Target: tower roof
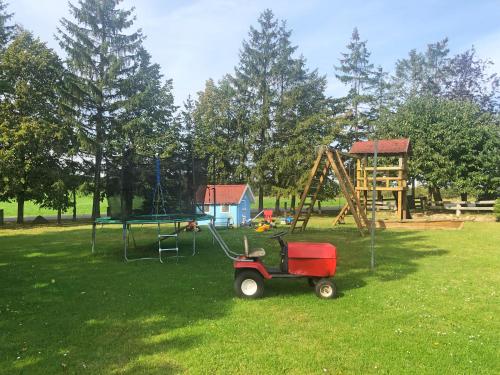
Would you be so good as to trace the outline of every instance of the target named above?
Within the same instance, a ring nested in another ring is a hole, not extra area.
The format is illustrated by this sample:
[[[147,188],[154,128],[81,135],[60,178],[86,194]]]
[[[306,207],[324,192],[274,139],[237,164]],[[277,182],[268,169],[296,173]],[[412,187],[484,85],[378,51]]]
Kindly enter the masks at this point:
[[[405,154],[410,152],[410,141],[407,137],[402,139],[388,139],[378,140],[377,151],[378,154],[386,154],[390,155],[399,154]],[[349,153],[354,154],[374,155],[374,141],[360,141],[354,143],[349,152]]]

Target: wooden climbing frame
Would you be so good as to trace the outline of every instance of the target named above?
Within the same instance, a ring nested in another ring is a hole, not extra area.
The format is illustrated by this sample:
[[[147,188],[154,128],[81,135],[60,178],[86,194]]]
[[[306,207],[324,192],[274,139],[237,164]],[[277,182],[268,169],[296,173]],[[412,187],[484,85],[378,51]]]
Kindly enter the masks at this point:
[[[336,177],[346,202],[332,224],[335,225],[343,221],[348,212],[352,213],[355,223],[363,236],[365,229],[371,225],[367,217],[367,209],[369,205],[368,192],[374,190],[373,181],[375,176],[375,189],[380,196],[382,191],[393,191],[397,197],[397,214],[400,221],[408,217],[407,204],[406,200],[408,171],[408,156],[410,149],[409,139],[377,140],[377,149],[378,157],[384,157],[389,156],[398,160],[398,165],[384,166],[376,166],[376,177],[373,166],[369,166],[369,158],[374,156],[374,145],[373,141],[355,142],[349,153],[347,154],[328,146],[321,146],[318,150],[317,156],[309,175],[303,191],[290,228],[291,233],[298,228],[305,230],[313,210],[319,192],[328,177],[328,173],[332,171]],[[342,156],[345,156],[356,159],[356,171],[355,182],[353,183],[345,168]]]
[[[369,223],[364,209],[361,205],[360,201],[353,184],[350,179],[345,168],[340,152],[334,148],[323,146],[319,148],[318,153],[301,196],[300,202],[296,210],[291,226],[290,231],[293,232],[301,222],[300,229],[305,230],[309,220],[319,192],[326,180],[329,172],[332,171],[336,176],[343,194],[346,199],[349,209],[352,213],[357,226],[362,234],[364,233],[364,228],[368,227]]]

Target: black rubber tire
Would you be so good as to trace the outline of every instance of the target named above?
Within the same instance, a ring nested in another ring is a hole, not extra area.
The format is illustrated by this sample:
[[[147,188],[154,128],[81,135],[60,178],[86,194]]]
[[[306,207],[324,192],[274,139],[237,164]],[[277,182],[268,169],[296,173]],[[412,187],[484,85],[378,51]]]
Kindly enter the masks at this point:
[[[324,299],[330,299],[335,297],[336,295],[336,287],[333,281],[330,280],[325,278],[321,278],[317,283],[315,287],[315,292],[318,297]]]
[[[309,277],[308,280],[308,285],[311,287],[315,287],[317,284],[319,280],[319,278],[317,278]]]
[[[234,285],[234,289],[238,297],[248,299],[254,299],[263,297],[264,287],[264,281],[262,276],[259,272],[252,270],[240,270],[235,276]],[[256,287],[255,291],[251,294],[242,290],[242,286],[246,280],[252,280],[255,282],[254,286]]]

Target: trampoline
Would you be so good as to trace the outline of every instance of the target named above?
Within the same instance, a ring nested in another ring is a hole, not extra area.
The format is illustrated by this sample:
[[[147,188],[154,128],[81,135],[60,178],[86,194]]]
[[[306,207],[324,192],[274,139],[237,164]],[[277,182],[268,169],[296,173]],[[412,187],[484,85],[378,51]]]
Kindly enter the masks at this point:
[[[178,236],[181,231],[192,222],[211,220],[213,216],[204,214],[163,214],[161,215],[143,215],[131,216],[125,220],[109,217],[98,218],[94,221],[92,229],[92,253],[95,253],[96,243],[96,229],[97,225],[122,225],[123,257],[126,262],[137,260],[145,260],[149,259],[162,261],[162,253],[170,251],[174,252],[177,259],[179,255]],[[130,238],[135,242],[132,229],[132,225],[156,225],[158,228],[158,257],[146,257],[130,258],[128,252],[129,248]],[[173,224],[173,232],[166,234],[161,234],[160,229],[162,224]],[[192,255],[196,255],[196,236],[197,230],[192,230]],[[175,247],[162,247],[161,241],[170,239],[175,239]],[[183,223],[187,224],[184,227],[180,227]]]
[[[163,263],[162,254],[166,252],[174,253],[174,258],[179,259],[179,234],[186,228],[193,229],[192,242],[192,255],[196,255],[196,223],[200,221],[213,220],[212,216],[206,214],[203,206],[204,198],[207,187],[207,174],[208,164],[206,159],[196,159],[191,155],[180,152],[161,159],[158,155],[154,157],[146,157],[138,154],[132,149],[127,149],[105,173],[105,193],[108,205],[107,216],[95,219],[92,226],[92,253],[96,253],[96,229],[98,225],[120,225],[122,229],[123,255],[126,262],[134,260],[156,259]],[[135,243],[133,226],[156,225],[157,231],[158,257],[145,256],[131,257],[129,253],[130,247],[130,238]]]

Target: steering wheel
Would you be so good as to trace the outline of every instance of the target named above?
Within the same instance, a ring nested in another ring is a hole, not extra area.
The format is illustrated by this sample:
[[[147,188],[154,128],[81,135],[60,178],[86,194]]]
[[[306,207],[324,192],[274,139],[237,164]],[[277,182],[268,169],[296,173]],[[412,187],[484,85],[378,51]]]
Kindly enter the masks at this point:
[[[284,236],[289,233],[282,231],[280,232],[279,232],[268,237],[270,239],[274,239],[279,238]]]

